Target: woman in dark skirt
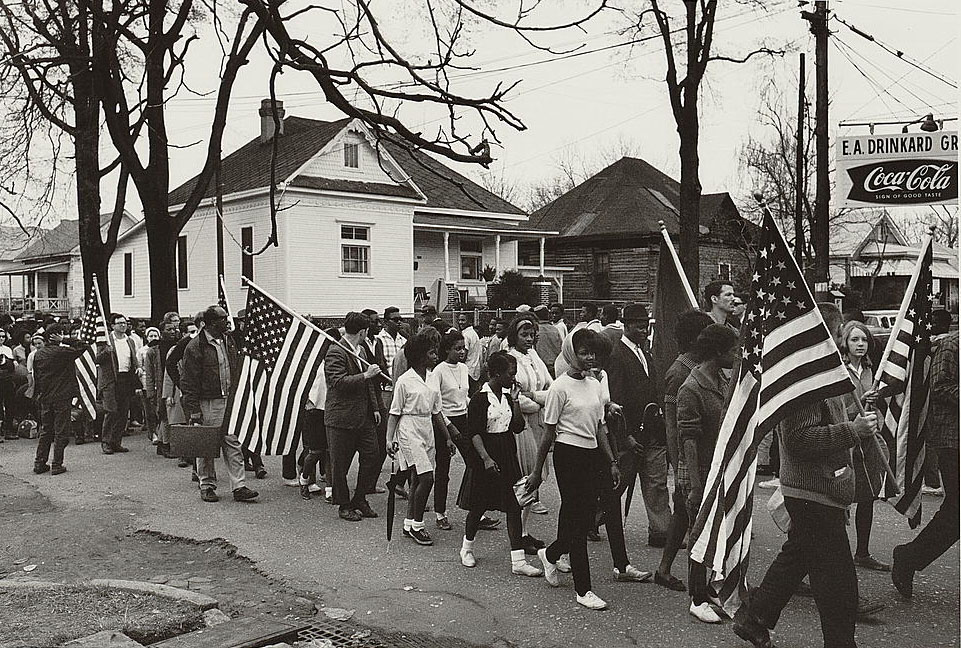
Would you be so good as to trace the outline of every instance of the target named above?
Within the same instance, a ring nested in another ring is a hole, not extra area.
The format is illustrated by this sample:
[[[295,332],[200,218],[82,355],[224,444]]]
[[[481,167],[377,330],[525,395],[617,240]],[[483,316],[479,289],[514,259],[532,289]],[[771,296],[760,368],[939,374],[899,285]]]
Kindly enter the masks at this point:
[[[489,380],[471,399],[468,406],[466,433],[477,456],[465,461],[467,465],[457,500],[458,507],[468,511],[460,556],[463,566],[471,568],[476,565],[473,547],[482,516],[487,510],[499,510],[507,514],[508,533],[511,546],[511,565],[513,574],[536,577],[542,575],[542,571],[526,562],[522,539],[521,511],[513,491],[513,484],[521,478],[521,472],[518,463],[514,436],[524,430],[524,420],[517,403],[517,387],[514,383],[517,369],[516,360],[506,352],[495,352],[489,358],[487,364]]]

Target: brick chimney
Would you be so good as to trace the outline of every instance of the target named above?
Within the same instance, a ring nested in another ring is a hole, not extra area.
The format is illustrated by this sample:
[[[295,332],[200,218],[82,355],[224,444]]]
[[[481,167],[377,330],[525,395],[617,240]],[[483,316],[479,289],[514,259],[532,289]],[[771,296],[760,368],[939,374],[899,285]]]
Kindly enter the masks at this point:
[[[275,125],[271,105],[271,100],[268,98],[262,100],[259,112],[261,120],[261,127],[260,142],[263,143],[269,142],[273,137],[275,133]],[[285,111],[283,107],[283,101],[276,101],[277,112],[277,116],[280,122],[279,135],[284,135],[284,121]]]

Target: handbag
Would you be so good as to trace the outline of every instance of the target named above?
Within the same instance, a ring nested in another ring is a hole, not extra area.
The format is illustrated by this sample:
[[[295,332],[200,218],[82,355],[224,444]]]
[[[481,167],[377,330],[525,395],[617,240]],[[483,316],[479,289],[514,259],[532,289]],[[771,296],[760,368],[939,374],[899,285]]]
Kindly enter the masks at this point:
[[[515,497],[519,505],[522,509],[536,501],[536,491],[527,492],[528,476],[525,475],[518,480],[513,486]]]

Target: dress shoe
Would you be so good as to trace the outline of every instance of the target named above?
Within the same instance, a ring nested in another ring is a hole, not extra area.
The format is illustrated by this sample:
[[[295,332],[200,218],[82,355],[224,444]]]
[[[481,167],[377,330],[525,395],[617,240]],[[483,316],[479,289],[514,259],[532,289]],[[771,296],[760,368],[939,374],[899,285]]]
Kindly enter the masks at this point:
[[[266,469],[262,465],[255,470],[255,478],[260,479],[264,479],[268,474]]]
[[[343,507],[339,509],[339,517],[343,520],[352,522],[356,522],[362,520],[362,516],[356,511],[350,508],[343,508]]]
[[[628,564],[623,571],[616,568],[613,570],[615,582],[646,582],[651,579],[653,573],[640,570],[632,565]]]
[[[114,450],[110,445],[106,444],[102,444],[102,453],[106,455],[110,455],[114,454]]]
[[[207,502],[215,502],[219,501],[219,497],[216,493],[214,489],[210,488],[201,489],[200,494],[202,501]]]
[[[111,447],[115,453],[124,453],[129,452],[129,449],[119,444],[117,444]]]
[[[233,497],[235,501],[242,502],[253,501],[258,497],[259,493],[245,486],[238,488],[233,491]]]
[[[45,463],[41,464],[39,463],[35,463],[33,468],[33,472],[39,475],[47,472],[50,470],[50,466]]]
[[[732,629],[737,636],[744,640],[749,642],[756,648],[773,648],[774,644],[772,643],[768,629],[762,625],[749,614],[743,605],[735,614],[734,621]]]
[[[886,572],[891,571],[891,566],[876,559],[870,555],[860,556],[862,555],[855,554],[853,558],[854,560],[854,564],[857,566],[876,571]]]
[[[447,516],[445,515],[436,519],[436,527],[441,530],[449,531],[453,529],[453,528]]]
[[[50,471],[51,475],[59,475],[64,473],[68,470],[62,465],[53,465]]]
[[[408,535],[412,539],[418,544],[424,546],[428,546],[433,545],[433,540],[428,532],[424,529],[417,529],[411,528]]]
[[[191,462],[185,458],[181,457],[180,456],[178,463],[178,467],[183,468],[189,467],[191,464]]]
[[[891,571],[892,582],[900,594],[904,597],[910,599],[913,595],[913,579],[915,570],[909,566],[904,553],[906,549],[904,545],[897,545],[893,551],[893,559]]]
[[[355,511],[359,513],[363,518],[375,518],[379,517],[376,511],[371,508],[368,502],[364,500],[360,502],[353,507]]]
[[[654,582],[658,585],[674,591],[679,591],[681,592],[686,591],[686,587],[683,581],[672,575],[662,576],[659,572],[655,572],[654,577]]]
[[[498,529],[501,522],[501,519],[492,518],[485,515],[481,517],[478,526],[478,530],[487,530],[489,531]]]
[[[302,499],[307,501],[311,500],[311,494],[309,489],[309,485],[305,484],[300,486],[300,492]]]

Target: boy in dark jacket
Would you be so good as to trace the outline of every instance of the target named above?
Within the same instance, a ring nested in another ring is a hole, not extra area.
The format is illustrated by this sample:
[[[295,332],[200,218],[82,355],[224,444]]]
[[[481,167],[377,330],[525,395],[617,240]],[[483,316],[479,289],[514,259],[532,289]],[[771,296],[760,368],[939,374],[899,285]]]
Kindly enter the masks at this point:
[[[49,471],[54,475],[63,474],[67,469],[63,466],[64,450],[69,440],[71,424],[71,401],[79,395],[74,361],[84,353],[87,348],[78,341],[63,337],[61,326],[57,322],[48,328],[45,336],[48,344],[37,351],[34,361],[35,395],[42,408],[42,423],[33,473],[40,474]],[[53,448],[52,467],[47,465],[52,444]]]

